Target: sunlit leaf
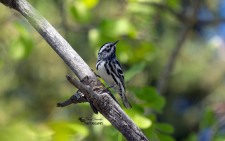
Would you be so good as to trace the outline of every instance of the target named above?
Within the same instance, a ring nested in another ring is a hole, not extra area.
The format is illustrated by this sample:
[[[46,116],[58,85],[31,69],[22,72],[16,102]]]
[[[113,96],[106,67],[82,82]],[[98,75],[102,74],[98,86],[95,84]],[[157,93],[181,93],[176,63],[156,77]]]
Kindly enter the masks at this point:
[[[33,46],[33,41],[31,36],[30,35],[30,34],[24,26],[18,23],[16,23],[15,26],[16,28],[19,32],[20,33],[18,38],[11,43],[10,46],[9,53],[11,57],[12,58],[16,60],[22,59],[28,57],[32,50],[34,45]]]
[[[28,56],[32,50],[33,47],[33,43],[32,39],[31,39],[28,37],[20,37],[19,39],[13,42],[12,43],[10,47],[9,53],[10,53],[11,58],[18,60],[18,59],[22,59]]]
[[[37,135],[37,138],[41,141],[48,141],[53,137],[51,136],[55,133],[53,131],[48,128],[46,124],[37,124],[39,125],[34,125],[36,126],[32,128],[35,128],[33,129]]]
[[[132,117],[132,118],[136,124],[137,124],[139,128],[144,129],[149,128],[152,124],[151,120],[139,114],[137,114]]]
[[[82,0],[82,1],[86,6],[87,8],[91,8],[95,7],[98,2],[98,0]]]
[[[122,19],[105,19],[101,22],[100,26],[101,32],[104,36],[108,37],[113,38],[120,36],[127,35],[132,37],[136,36],[136,31],[134,27],[129,21],[129,20],[125,18],[120,18]],[[109,28],[110,30],[110,35],[109,32]]]
[[[84,23],[88,22],[90,20],[91,16],[91,14],[89,10],[86,6],[82,1],[75,1],[74,3],[70,8],[70,12],[74,19],[79,22]]]
[[[26,140],[35,141],[37,136],[37,135],[30,127],[26,122],[19,122],[15,124],[11,124],[2,128],[1,126],[1,130],[0,135],[1,140],[19,141]]]
[[[133,26],[131,24],[128,19],[123,18],[123,19],[116,20],[118,21],[115,23],[115,27],[113,31],[115,36],[128,35],[136,36],[135,35],[135,30]]]
[[[149,128],[152,124],[152,122],[150,118],[146,117],[143,115],[142,116],[143,110],[142,112],[138,111],[137,110],[133,105],[132,110],[132,111],[128,109],[124,109],[127,115],[128,114],[132,119],[138,126],[139,127],[143,129]]]
[[[11,45],[9,53],[10,53],[11,58],[16,59],[14,60],[22,59],[25,55],[25,47],[23,43],[19,40],[15,41],[11,44]]]
[[[98,29],[94,28],[92,29],[90,29],[88,33],[88,38],[91,44],[95,45],[99,42],[100,38],[100,34]]]
[[[20,34],[21,36],[26,37],[30,36],[29,31],[28,33],[28,28],[21,23],[18,22],[14,24],[16,29]]]
[[[49,127],[53,130],[55,134],[53,136],[54,141],[59,141],[63,140],[66,141],[70,141],[72,137],[73,138],[76,138],[77,140],[81,140],[86,137],[89,133],[88,128],[83,125],[75,123],[63,121],[56,121],[58,122],[53,122],[49,123]]]

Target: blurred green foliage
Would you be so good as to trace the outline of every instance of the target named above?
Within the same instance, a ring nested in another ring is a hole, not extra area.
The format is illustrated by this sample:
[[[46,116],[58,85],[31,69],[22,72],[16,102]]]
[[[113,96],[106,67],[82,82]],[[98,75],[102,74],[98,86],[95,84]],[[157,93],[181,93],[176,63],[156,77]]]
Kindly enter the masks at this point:
[[[133,107],[131,110],[123,109],[142,130],[150,140],[159,141],[172,141],[176,140],[193,141],[198,140],[199,133],[207,128],[213,131],[213,141],[220,141],[224,140],[224,135],[219,132],[222,127],[219,118],[223,112],[220,104],[225,99],[224,90],[224,73],[225,67],[223,58],[219,55],[217,46],[206,42],[193,30],[187,38],[182,51],[179,55],[165,96],[158,95],[156,88],[156,83],[166,64],[180,33],[180,29],[183,25],[170,13],[145,3],[153,2],[158,4],[162,3],[174,10],[182,13],[184,7],[181,1],[175,0],[130,0],[126,1],[120,0],[111,1],[95,0],[38,0],[28,0],[65,38],[88,64],[94,69],[98,50],[104,43],[119,40],[117,51],[118,58],[122,64],[125,74],[128,97]],[[20,14],[0,4],[0,23],[1,27],[0,44],[0,140],[13,141],[23,141],[27,140],[34,141],[81,141],[85,140],[112,141],[116,140],[121,141],[126,139],[100,114],[94,115],[88,104],[73,105],[63,108],[57,108],[55,103],[65,100],[77,90],[66,81],[65,76],[72,73],[60,58]],[[79,117],[86,118],[92,117],[103,119],[103,125],[86,125],[79,121]],[[114,94],[121,104],[119,96]],[[186,102],[190,100],[191,104]],[[206,1],[207,4],[212,2]]]

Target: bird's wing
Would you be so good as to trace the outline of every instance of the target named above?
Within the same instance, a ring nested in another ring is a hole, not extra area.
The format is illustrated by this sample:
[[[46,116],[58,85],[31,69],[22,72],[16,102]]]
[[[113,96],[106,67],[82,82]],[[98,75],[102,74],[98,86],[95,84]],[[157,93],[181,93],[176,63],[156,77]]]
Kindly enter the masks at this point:
[[[120,80],[120,81],[122,84],[125,90],[124,81],[124,77],[123,73],[122,68],[118,60],[113,60],[116,62],[113,63],[115,66],[114,65],[115,71],[117,75]]]

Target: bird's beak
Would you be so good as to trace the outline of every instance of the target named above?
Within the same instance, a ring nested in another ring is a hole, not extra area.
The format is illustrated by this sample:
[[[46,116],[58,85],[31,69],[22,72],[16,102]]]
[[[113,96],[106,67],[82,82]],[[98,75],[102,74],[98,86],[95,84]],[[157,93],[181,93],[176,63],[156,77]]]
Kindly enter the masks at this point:
[[[112,44],[115,45],[120,41],[118,39],[117,41]]]

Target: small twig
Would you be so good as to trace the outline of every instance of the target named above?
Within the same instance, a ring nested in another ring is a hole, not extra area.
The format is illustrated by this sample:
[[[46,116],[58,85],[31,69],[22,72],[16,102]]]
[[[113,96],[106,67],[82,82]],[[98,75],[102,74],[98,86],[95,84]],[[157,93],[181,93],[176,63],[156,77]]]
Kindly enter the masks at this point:
[[[88,100],[83,93],[78,90],[78,91],[67,100],[63,102],[57,103],[57,107],[65,107],[69,105],[74,104],[80,103],[89,102],[92,109],[95,114],[98,114],[98,110],[96,109],[91,101],[88,101]]]
[[[86,89],[85,86],[86,85],[91,85],[91,83],[96,82],[90,86],[94,88],[91,90],[95,91],[99,91],[97,92],[102,91],[108,93],[115,101],[115,103],[116,101],[118,105],[119,104],[115,97],[112,95],[108,88],[105,88],[105,87],[100,81],[95,79],[93,81],[93,78],[85,77],[85,78],[81,80],[81,81],[80,83],[77,79],[70,77],[72,76],[67,75],[66,77],[69,82],[74,86],[79,89],[82,89],[78,86],[83,83],[84,84],[86,84],[82,87],[85,89]],[[96,75],[97,75],[94,71],[92,72]]]
[[[57,107],[65,107],[72,104],[73,103],[71,99],[70,99],[66,100],[67,101],[57,103]]]
[[[89,78],[88,76],[84,77],[85,78],[81,80],[81,82],[74,78],[68,75],[66,77],[69,82],[77,88],[83,93],[94,93],[93,89],[90,87],[99,87],[99,84],[101,87],[101,83],[96,84],[95,82],[97,81],[97,80],[93,78]],[[88,95],[87,98],[90,99],[94,99],[98,100],[98,96],[95,94],[91,95]]]
[[[71,104],[75,104],[80,103],[88,102],[83,93],[82,94],[79,90],[67,100],[63,102],[57,103],[57,107],[63,107],[67,106]]]

